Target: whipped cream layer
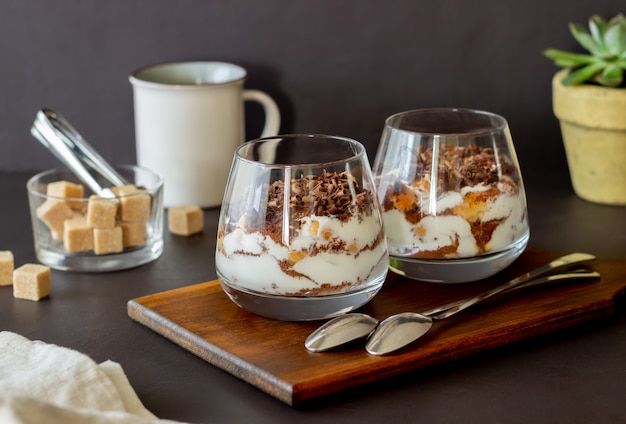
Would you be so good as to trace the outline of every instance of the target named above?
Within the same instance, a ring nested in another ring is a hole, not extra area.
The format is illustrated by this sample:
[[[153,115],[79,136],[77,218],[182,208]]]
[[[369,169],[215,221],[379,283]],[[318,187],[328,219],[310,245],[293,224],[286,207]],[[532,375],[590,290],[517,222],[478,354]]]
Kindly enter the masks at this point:
[[[301,218],[287,244],[259,231],[247,232],[243,225],[238,225],[233,231],[219,236],[216,258],[216,266],[221,278],[240,288],[266,294],[305,296],[348,292],[371,281],[383,278],[387,270],[387,248],[381,222],[376,214],[355,214],[346,220],[329,216],[307,216]]]

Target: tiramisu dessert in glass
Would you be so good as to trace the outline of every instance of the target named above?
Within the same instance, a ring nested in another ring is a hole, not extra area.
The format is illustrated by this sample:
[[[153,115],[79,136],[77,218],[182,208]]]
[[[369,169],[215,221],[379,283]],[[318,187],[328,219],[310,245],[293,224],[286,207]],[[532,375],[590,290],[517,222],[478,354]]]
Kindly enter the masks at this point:
[[[219,218],[216,254],[216,269],[222,288],[236,304],[256,314],[281,320],[298,321],[322,319],[348,312],[368,302],[382,287],[388,268],[388,255],[380,207],[373,185],[373,179],[364,147],[352,139],[321,135],[282,135],[248,142],[236,151]]]
[[[391,269],[408,277],[425,281],[451,283],[475,281],[492,275],[505,268],[520,255],[528,243],[529,229],[525,193],[520,171],[508,125],[503,117],[487,112],[465,109],[450,109],[444,108],[408,111],[391,116],[387,119],[373,168],[378,196],[383,209],[383,217],[389,250]]]

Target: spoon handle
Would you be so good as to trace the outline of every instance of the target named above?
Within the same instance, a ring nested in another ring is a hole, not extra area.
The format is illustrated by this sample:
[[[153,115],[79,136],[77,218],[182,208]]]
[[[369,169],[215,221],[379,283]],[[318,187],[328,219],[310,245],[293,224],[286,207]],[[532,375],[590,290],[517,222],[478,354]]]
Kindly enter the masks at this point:
[[[473,305],[505,291],[510,290],[515,287],[522,285],[524,282],[517,282],[515,283],[509,282],[478,295],[463,301],[458,305],[454,307],[436,314],[430,315],[431,319],[441,320],[449,317]],[[575,272],[550,275],[533,280],[528,284],[533,286],[541,284],[567,280],[586,279],[599,278],[600,274],[594,271],[590,272]]]
[[[534,281],[526,285],[523,284],[548,273],[555,273],[579,264],[590,261],[595,259],[595,256],[585,253],[572,253],[558,258],[540,267],[521,275],[499,287],[501,289],[495,294],[518,287],[534,285],[540,282]],[[469,299],[462,299],[451,303],[422,312],[423,315],[430,316],[436,319],[441,319],[441,312],[452,310],[466,303]]]

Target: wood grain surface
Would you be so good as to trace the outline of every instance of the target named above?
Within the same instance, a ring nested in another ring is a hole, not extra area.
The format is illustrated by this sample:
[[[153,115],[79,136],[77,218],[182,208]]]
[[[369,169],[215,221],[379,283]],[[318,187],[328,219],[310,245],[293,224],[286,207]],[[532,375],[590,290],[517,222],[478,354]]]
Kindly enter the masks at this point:
[[[218,281],[211,281],[133,299],[128,302],[128,313],[131,318],[207,361],[290,405],[294,405],[357,386],[461,358],[476,353],[592,320],[613,315],[616,311],[617,301],[626,291],[626,261],[597,258],[588,267],[601,273],[599,280],[560,283],[556,285],[518,290],[498,296],[446,320],[435,323],[430,333],[402,350],[386,356],[372,356],[366,353],[361,342],[332,352],[312,353],[304,348],[305,338],[322,322],[286,322],[256,316],[236,306],[221,289]],[[403,311],[421,311],[478,293],[557,258],[559,254],[529,248],[506,270],[491,278],[475,283],[447,285],[418,282],[390,273],[383,288],[371,302],[359,310],[381,319]]]

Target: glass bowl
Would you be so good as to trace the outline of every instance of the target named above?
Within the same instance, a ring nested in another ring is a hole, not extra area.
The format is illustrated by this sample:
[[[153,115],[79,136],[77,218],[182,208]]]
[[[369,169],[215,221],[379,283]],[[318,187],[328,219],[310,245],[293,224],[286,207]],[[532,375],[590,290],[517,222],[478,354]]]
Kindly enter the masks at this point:
[[[383,208],[383,216],[389,249],[391,270],[411,278],[438,283],[457,283],[475,281],[489,277],[510,265],[524,251],[529,239],[529,230],[525,192],[519,166],[508,125],[504,118],[492,113],[468,109],[435,108],[403,112],[387,118],[373,168],[378,197]]]
[[[281,320],[300,321],[329,318],[355,309],[371,300],[382,286],[388,269],[388,258],[380,205],[375,194],[371,172],[364,147],[352,139],[325,135],[281,135],[245,143],[236,151],[220,213],[216,254],[216,270],[223,289],[236,304],[256,314]]]
[[[36,256],[41,263],[57,270],[92,272],[114,271],[140,266],[156,259],[163,253],[163,180],[161,176],[147,169],[129,165],[115,168],[131,185],[121,188],[112,188],[118,197],[111,199],[101,198],[90,193],[68,169],[56,169],[45,171],[34,176],[27,182],[27,187]],[[108,186],[104,180],[96,178],[103,187]]]

